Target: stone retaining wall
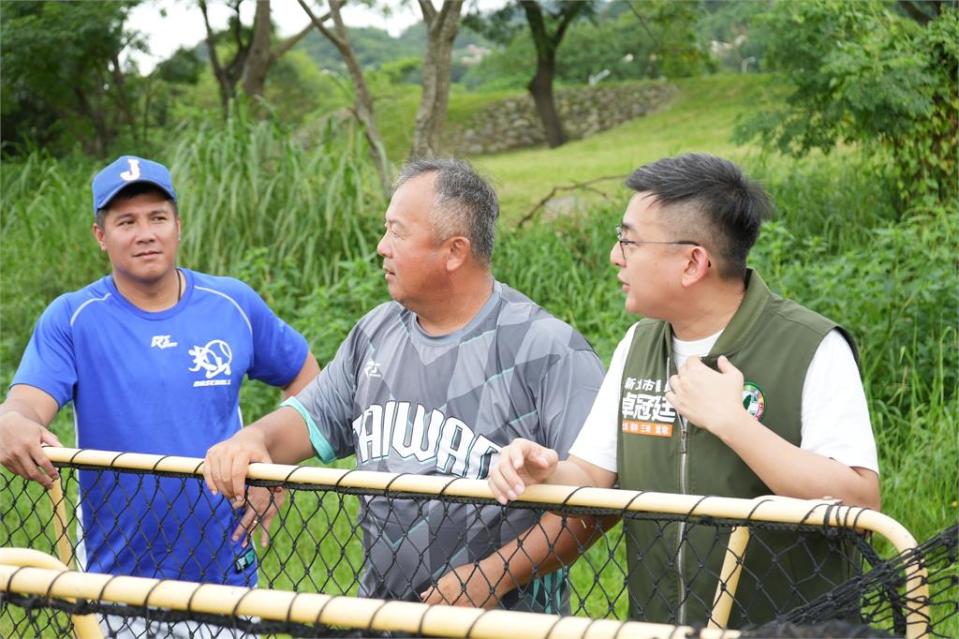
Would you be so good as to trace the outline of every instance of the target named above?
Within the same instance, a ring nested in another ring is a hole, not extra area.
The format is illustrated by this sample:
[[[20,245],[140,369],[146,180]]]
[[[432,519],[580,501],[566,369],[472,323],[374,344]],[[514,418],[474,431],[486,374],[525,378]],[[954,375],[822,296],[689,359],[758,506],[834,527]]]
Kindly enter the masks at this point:
[[[558,89],[555,94],[557,105],[566,135],[570,139],[580,139],[613,127],[631,119],[643,116],[667,103],[679,91],[666,81]],[[444,136],[444,147],[459,155],[474,155],[535,146],[545,144],[545,136],[531,96],[527,95],[505,99],[489,105],[470,118],[466,124],[459,127],[448,126]]]

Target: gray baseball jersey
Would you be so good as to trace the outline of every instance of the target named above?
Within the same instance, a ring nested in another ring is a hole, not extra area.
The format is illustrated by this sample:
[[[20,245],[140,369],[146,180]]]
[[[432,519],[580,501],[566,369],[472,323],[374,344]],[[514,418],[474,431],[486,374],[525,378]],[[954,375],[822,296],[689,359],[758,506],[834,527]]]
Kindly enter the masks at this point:
[[[287,404],[298,410],[306,421],[315,453],[325,462],[355,454],[358,469],[484,479],[501,448],[519,436],[555,449],[563,460],[580,430],[603,379],[603,366],[586,340],[570,326],[551,315],[520,293],[497,282],[489,300],[469,324],[457,332],[435,338],[422,331],[414,314],[395,302],[380,305],[360,320],[320,375]],[[367,554],[360,595],[413,600],[450,569],[483,558],[530,527],[540,516],[528,510],[424,500],[363,498],[360,517]],[[559,612],[565,589],[563,576],[546,575],[508,597],[502,605],[516,609]]]

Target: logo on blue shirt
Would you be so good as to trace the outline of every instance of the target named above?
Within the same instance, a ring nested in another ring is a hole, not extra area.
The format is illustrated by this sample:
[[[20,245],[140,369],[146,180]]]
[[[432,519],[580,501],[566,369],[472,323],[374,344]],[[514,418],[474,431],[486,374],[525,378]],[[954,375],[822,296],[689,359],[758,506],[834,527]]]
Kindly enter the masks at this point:
[[[192,372],[198,372],[203,369],[205,379],[194,381],[193,387],[207,386],[230,385],[232,351],[228,343],[219,339],[215,339],[202,346],[195,346],[188,351],[189,355],[193,358],[193,367],[188,370]],[[213,379],[221,375],[227,378]]]
[[[156,335],[152,337],[150,348],[158,348],[162,350],[169,348],[175,347],[179,344],[171,340],[171,335]]]

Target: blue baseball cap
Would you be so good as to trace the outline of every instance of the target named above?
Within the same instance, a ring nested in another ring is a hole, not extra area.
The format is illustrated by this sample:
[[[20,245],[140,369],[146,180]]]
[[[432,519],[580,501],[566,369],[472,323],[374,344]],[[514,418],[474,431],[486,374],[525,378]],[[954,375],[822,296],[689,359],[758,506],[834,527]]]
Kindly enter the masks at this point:
[[[121,157],[103,169],[94,177],[92,184],[94,213],[106,207],[113,198],[124,188],[134,183],[147,183],[155,185],[169,195],[172,200],[176,202],[176,193],[173,187],[171,175],[166,167],[156,162],[135,156],[126,155]]]

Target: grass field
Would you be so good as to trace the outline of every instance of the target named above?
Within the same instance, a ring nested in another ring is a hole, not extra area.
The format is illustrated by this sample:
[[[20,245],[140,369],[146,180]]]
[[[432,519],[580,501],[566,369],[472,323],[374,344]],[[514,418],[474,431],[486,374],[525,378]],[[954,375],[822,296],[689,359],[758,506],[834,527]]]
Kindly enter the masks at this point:
[[[606,196],[569,191],[569,210],[555,219],[541,219],[519,231],[515,223],[555,186],[626,173],[645,161],[684,151],[708,151],[736,159],[767,186],[777,205],[777,218],[766,226],[751,259],[772,288],[840,322],[856,335],[880,459],[883,509],[922,540],[958,520],[959,420],[956,409],[959,350],[956,326],[955,246],[959,245],[959,220],[949,207],[920,211],[897,205],[884,178],[853,149],[798,161],[731,144],[730,135],[736,118],[781,91],[772,77],[719,76],[679,82],[680,94],[662,111],[556,150],[534,149],[474,159],[492,178],[502,195],[503,215],[494,263],[497,278],[523,291],[586,335],[605,362],[633,319],[625,314],[608,258],[613,229],[628,195],[615,179],[598,185]],[[387,296],[373,251],[384,207],[358,135],[328,130],[315,148],[302,149],[278,126],[234,121],[225,130],[216,124],[184,132],[172,142],[167,156],[183,196],[184,236],[182,263],[193,268],[236,275],[251,283],[278,312],[306,335],[321,362],[327,361],[356,319]],[[2,242],[0,265],[0,382],[9,382],[37,315],[58,293],[80,287],[105,272],[105,264],[89,236],[88,185],[95,163],[79,158],[57,161],[37,155],[5,163],[0,191]],[[251,383],[243,391],[243,415],[255,418],[275,404],[276,393]],[[72,417],[66,409],[53,426],[65,445],[72,443]],[[465,113],[484,104],[485,96],[463,104],[454,96],[452,109]],[[397,116],[383,135],[395,136],[403,121]],[[283,552],[287,531],[277,536],[276,557]],[[287,565],[292,584],[304,573]]]

